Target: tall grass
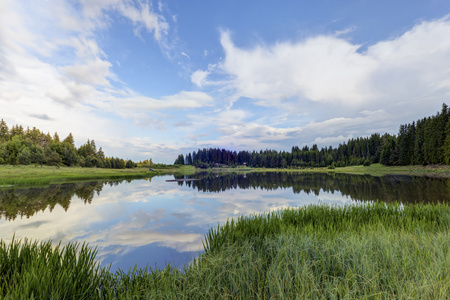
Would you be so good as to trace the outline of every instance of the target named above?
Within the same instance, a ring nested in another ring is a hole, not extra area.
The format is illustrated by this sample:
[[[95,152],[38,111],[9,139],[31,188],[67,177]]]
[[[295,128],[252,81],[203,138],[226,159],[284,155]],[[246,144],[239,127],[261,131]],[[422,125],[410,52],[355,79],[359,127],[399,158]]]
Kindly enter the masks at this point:
[[[278,235],[284,233],[294,234],[295,233],[329,235],[335,235],[345,231],[357,234],[364,228],[380,229],[387,228],[398,231],[410,231],[418,228],[431,231],[448,229],[450,225],[450,213],[448,204],[426,205],[421,204],[413,205],[387,204],[379,202],[356,205],[339,206],[321,205],[311,205],[301,208],[292,208],[259,215],[239,217],[237,221],[232,219],[214,229],[210,229],[205,236],[204,245],[206,253],[219,250],[228,245],[245,241],[252,239],[256,241],[268,236]]]
[[[1,281],[0,297],[10,298],[131,299],[450,299],[450,208],[447,204],[431,205],[389,205],[375,203],[361,206],[335,207],[317,205],[240,218],[213,229],[205,237],[205,253],[181,270],[169,266],[161,270],[133,268],[126,272],[120,270],[113,274],[106,269],[96,267],[93,257],[97,251],[76,244],[54,248],[48,243],[13,242],[10,246],[1,243],[0,251]]]
[[[87,244],[70,243],[63,248],[60,244],[53,248],[51,241],[38,243],[37,241],[32,242],[27,240],[22,241],[14,240],[8,245],[1,239],[0,244],[0,298],[11,299],[90,299],[96,296],[100,296],[101,281],[107,275],[108,269],[100,268],[95,260],[96,250],[89,248]]]
[[[432,233],[420,229],[414,232],[397,232],[386,229],[377,230],[364,229],[357,235],[347,231],[333,237],[323,235],[307,234],[284,234],[263,238],[256,248],[252,240],[229,245],[222,250],[202,257],[197,268],[190,268],[186,275],[190,282],[201,282],[199,289],[213,298],[266,299],[447,299],[450,294],[450,265],[449,232]],[[197,291],[188,290],[189,297],[196,297]]]

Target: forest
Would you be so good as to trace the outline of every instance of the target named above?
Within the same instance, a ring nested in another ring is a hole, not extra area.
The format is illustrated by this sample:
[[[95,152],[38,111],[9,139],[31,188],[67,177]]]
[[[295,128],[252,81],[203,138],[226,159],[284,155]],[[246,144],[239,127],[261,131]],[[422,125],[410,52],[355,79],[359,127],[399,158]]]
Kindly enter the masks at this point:
[[[75,145],[74,139],[71,133],[61,141],[56,131],[52,137],[49,133],[45,134],[35,127],[25,129],[20,125],[16,125],[9,128],[5,121],[1,118],[0,125],[0,164],[21,165],[26,165],[33,164],[41,166],[44,164],[51,166],[58,166],[62,165],[69,166],[94,167],[119,169],[132,168],[137,165],[131,160],[126,161],[123,159],[115,157],[106,157],[101,147],[98,150],[94,140],[89,140],[78,148]]]
[[[444,102],[441,111],[433,116],[424,118],[410,124],[401,125],[397,135],[375,133],[368,137],[362,137],[350,140],[341,144],[335,148],[331,147],[319,149],[315,143],[312,147],[305,146],[301,148],[294,146],[291,151],[262,150],[258,151],[232,151],[218,148],[200,149],[186,155],[180,154],[173,164],[181,165],[192,165],[202,168],[226,166],[240,166],[245,165],[251,167],[284,168],[327,167],[331,168],[358,165],[369,165],[373,163],[380,163],[387,166],[400,165],[417,165],[450,164],[450,124],[449,120],[450,110]]]

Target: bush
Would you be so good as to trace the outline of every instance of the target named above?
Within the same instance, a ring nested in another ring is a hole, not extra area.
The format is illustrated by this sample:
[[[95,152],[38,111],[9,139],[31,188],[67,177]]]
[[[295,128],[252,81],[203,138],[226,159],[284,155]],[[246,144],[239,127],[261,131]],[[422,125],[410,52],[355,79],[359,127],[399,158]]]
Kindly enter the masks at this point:
[[[19,153],[18,158],[18,160],[19,164],[23,165],[27,165],[30,164],[31,160],[31,155],[30,151],[26,148],[25,148]]]
[[[131,160],[128,160],[126,163],[126,168],[134,168],[135,167],[135,163]]]

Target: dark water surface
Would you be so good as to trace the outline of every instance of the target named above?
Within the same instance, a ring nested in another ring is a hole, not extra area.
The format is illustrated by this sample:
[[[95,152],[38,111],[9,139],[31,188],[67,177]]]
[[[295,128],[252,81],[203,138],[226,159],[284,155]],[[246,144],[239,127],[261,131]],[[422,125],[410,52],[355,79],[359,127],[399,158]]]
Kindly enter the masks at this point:
[[[51,240],[55,243],[86,242],[98,248],[98,258],[103,266],[112,264],[111,270],[122,269],[126,271],[131,267],[163,267],[168,263],[181,268],[201,252],[203,235],[211,228],[231,218],[290,207],[297,207],[319,202],[340,205],[350,204],[359,201],[377,201],[411,203],[425,203],[450,202],[450,180],[425,177],[393,176],[376,177],[344,174],[309,174],[275,173],[224,174],[198,174],[190,176],[162,176],[144,180],[71,183],[51,186],[46,188],[14,189],[0,190],[0,238],[9,242],[15,234],[15,239]],[[168,180],[194,178],[199,180],[167,182]]]

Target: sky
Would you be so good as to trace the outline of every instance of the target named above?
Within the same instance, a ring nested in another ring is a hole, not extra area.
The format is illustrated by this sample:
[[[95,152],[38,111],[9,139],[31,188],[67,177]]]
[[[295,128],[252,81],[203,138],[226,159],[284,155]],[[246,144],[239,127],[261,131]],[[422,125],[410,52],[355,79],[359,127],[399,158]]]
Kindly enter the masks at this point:
[[[57,132],[61,139],[72,133],[77,147],[93,139],[106,155],[138,161],[151,158],[156,163],[173,163],[177,156],[204,148],[216,147],[239,151],[268,149],[289,150],[294,146],[336,146],[353,138],[368,136],[374,133],[398,133],[399,126],[437,113],[444,102],[450,105],[450,0],[349,1],[287,1],[252,0],[246,1],[152,0],[0,0],[0,115],[10,127],[17,124],[53,134]]]

